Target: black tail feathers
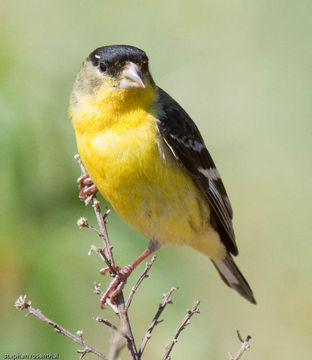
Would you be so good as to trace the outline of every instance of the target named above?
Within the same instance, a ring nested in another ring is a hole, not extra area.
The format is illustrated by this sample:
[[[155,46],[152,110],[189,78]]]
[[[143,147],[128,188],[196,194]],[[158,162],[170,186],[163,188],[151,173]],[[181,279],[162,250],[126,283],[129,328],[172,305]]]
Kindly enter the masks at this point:
[[[219,273],[224,282],[230,287],[234,289],[247,300],[256,305],[255,297],[254,299],[253,293],[249,285],[244,277],[232,259],[231,255],[227,254],[226,258],[222,261],[218,262],[216,261],[212,261]]]

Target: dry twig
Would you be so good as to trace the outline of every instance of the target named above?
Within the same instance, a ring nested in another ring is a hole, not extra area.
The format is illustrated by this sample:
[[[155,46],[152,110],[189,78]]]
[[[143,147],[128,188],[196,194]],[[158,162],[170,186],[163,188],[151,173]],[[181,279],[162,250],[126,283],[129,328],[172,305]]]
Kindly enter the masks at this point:
[[[130,307],[134,295],[137,289],[144,279],[148,277],[147,273],[148,273],[153,264],[156,259],[156,256],[153,256],[151,260],[147,263],[144,271],[142,274],[138,279],[136,283],[132,288],[126,303],[125,308],[126,312],[129,308],[129,305]]]
[[[242,344],[240,349],[235,357],[230,353],[229,354],[230,360],[237,360],[241,359],[242,355],[250,349],[249,341],[251,340],[251,336],[248,335],[246,339],[244,341],[242,338],[238,330],[237,331],[237,335],[239,339]]]
[[[168,345],[166,346],[166,350],[165,354],[162,359],[163,360],[169,360],[170,358],[170,354],[174,346],[177,342],[177,340],[180,334],[186,327],[186,326],[190,324],[190,320],[193,315],[200,312],[199,311],[198,307],[201,301],[197,300],[194,304],[192,308],[189,310],[187,310],[187,314],[186,315],[178,327],[172,339]]]
[[[119,342],[121,338],[122,335],[121,335],[120,331],[114,331],[113,334],[111,342],[111,344],[108,359],[109,360],[115,360],[117,357],[120,351]]]
[[[140,359],[141,358],[145,348],[148,341],[151,337],[151,334],[154,329],[156,325],[158,325],[161,321],[158,320],[163,311],[168,304],[172,304],[172,301],[170,297],[171,295],[178,288],[172,287],[169,291],[168,293],[163,294],[163,298],[162,301],[159,306],[158,310],[153,319],[142,341],[142,343],[140,348],[138,352],[139,358]]]
[[[94,319],[98,322],[102,323],[111,328],[114,332],[118,332],[122,334],[123,335],[121,330],[113,324],[107,320],[99,317],[97,317]]]
[[[16,300],[15,305],[16,309],[21,310],[27,309],[29,314],[33,314],[34,315],[41,320],[45,322],[53,327],[56,333],[62,334],[68,337],[83,347],[83,349],[77,351],[81,354],[80,358],[82,359],[85,354],[90,352],[96,354],[100,359],[107,360],[109,359],[107,357],[85,341],[83,340],[82,335],[82,331],[77,332],[78,336],[73,334],[60,325],[53,321],[47,317],[38,309],[34,309],[31,305],[31,301],[26,301],[26,295],[20,297]]]

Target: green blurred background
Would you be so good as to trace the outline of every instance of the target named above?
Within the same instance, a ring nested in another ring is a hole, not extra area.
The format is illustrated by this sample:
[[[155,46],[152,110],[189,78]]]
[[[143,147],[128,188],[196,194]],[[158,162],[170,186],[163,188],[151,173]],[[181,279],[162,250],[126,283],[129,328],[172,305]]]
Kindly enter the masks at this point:
[[[311,189],[312,163],[311,159],[312,5],[311,1],[165,1],[81,1],[2,0],[0,4],[0,161],[1,180],[0,231],[0,353],[60,353],[60,359],[77,359],[76,345],[33,317],[26,318],[12,307],[19,294],[27,293],[34,306],[73,332],[83,328],[87,340],[107,354],[110,332],[92,319],[97,316],[114,319],[110,309],[100,311],[97,297],[92,293],[94,281],[108,282],[96,270],[103,265],[95,255],[87,257],[91,243],[100,244],[96,236],[88,230],[78,230],[76,219],[83,215],[95,224],[93,213],[78,200],[75,181],[80,172],[73,158],[76,148],[73,130],[67,113],[68,99],[74,77],[85,57],[96,47],[111,44],[131,44],[144,49],[150,57],[151,69],[155,81],[181,103],[198,125],[223,177],[235,211],[234,221],[240,253],[237,262],[254,290],[258,305],[252,306],[224,285],[207,258],[189,248],[168,247],[160,250],[149,279],[144,282],[134,301],[130,314],[135,335],[139,342],[156,310],[162,294],[172,286],[180,286],[172,305],[164,313],[165,322],[159,325],[147,347],[145,359],[159,359],[176,326],[196,298],[201,299],[201,315],[193,319],[192,324],[182,335],[173,353],[173,359],[228,359],[227,351],[235,352],[239,347],[235,331],[253,336],[251,352],[243,357],[247,359],[310,359],[312,327],[311,234]],[[124,265],[133,260],[147,244],[140,234],[128,227],[113,213],[109,218],[109,230],[118,263]],[[144,266],[130,278],[126,293]]]

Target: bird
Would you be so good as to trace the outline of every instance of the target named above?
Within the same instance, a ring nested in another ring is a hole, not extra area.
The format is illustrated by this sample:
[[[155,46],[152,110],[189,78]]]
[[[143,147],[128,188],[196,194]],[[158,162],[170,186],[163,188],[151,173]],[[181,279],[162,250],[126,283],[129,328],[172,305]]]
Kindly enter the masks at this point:
[[[124,283],[135,267],[149,255],[164,245],[186,245],[209,257],[224,282],[251,303],[256,303],[252,290],[232,258],[238,254],[233,225],[233,212],[227,193],[215,164],[196,125],[184,109],[169,95],[155,84],[149,68],[149,59],[144,51],[136,47],[128,45],[110,45],[97,48],[84,61],[75,79],[70,96],[69,113],[74,127],[78,152],[88,174],[80,179],[82,197],[98,190],[125,222],[139,231],[149,240],[148,247],[135,262],[118,270],[119,279],[106,293],[104,303],[109,296],[116,296],[120,287],[118,282]]]

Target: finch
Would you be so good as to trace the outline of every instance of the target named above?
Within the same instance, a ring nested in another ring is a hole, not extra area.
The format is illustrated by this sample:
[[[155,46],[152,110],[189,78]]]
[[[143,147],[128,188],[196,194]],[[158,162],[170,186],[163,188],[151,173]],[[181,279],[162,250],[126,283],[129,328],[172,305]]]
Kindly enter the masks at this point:
[[[252,303],[256,303],[251,289],[232,257],[238,254],[232,222],[233,216],[232,208],[220,175],[197,127],[190,117],[176,101],[155,84],[150,72],[148,58],[144,51],[132,46],[121,45],[99,47],[91,53],[83,63],[74,83],[70,98],[70,113],[75,131],[78,150],[82,161],[94,185],[126,223],[134,227],[150,240],[148,247],[134,263],[120,270],[120,281],[125,282],[130,273],[143,259],[163,245],[187,245],[209,257],[224,282]],[[107,295],[115,290],[111,289]]]

